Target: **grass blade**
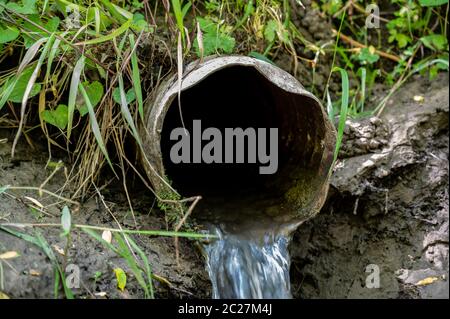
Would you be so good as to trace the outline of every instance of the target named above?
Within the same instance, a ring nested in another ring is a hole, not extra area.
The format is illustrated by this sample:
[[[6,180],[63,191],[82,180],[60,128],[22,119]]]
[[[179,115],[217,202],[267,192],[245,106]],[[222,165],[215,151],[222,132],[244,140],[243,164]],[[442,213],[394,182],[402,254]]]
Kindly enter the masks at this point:
[[[55,283],[54,288],[55,292],[55,296],[57,296],[57,292],[59,285],[59,280],[61,280],[65,294],[67,299],[73,299],[74,297],[72,291],[67,286],[65,282],[65,275],[60,266],[56,257],[53,252],[48,243],[45,239],[40,232],[35,231],[35,236],[33,236],[10,229],[0,225],[0,230],[10,234],[16,237],[31,243],[37,246],[42,249],[46,256],[49,258],[53,265],[55,270]]]
[[[361,101],[360,108],[359,112],[364,112],[365,101],[366,95],[366,68],[361,68]]]
[[[33,59],[39,50],[41,45],[49,39],[47,38],[41,38],[32,45],[27,51],[19,66],[15,76],[11,83],[10,82],[8,86],[2,93],[2,97],[0,100],[0,111],[4,105],[13,91],[16,84],[20,76],[23,71],[29,64]]]
[[[61,40],[57,38],[54,42],[50,51],[49,54],[47,62],[47,68],[45,78],[45,82],[47,83],[49,78],[50,78],[51,67],[53,63],[53,61],[58,51],[59,46],[61,42]]]
[[[140,138],[135,125],[131,114],[129,110],[127,101],[126,100],[126,95],[124,87],[123,78],[121,74],[120,74],[118,78],[119,86],[120,98],[121,104],[120,102],[121,110],[122,114],[127,123],[131,130],[134,137],[140,146],[142,147],[141,139]]]
[[[125,239],[128,240],[129,244],[134,248],[139,255],[143,262],[147,276],[148,283],[149,297],[154,300],[154,293],[152,279],[152,271],[147,257],[143,250],[131,239],[131,237],[124,234]]]
[[[37,78],[39,72],[50,48],[54,40],[55,35],[53,34],[47,39],[47,42],[39,58],[36,66],[31,76],[25,89],[24,95],[23,95],[20,113],[20,119],[17,132],[13,142],[11,153],[11,157],[14,157],[15,149],[16,146],[22,132],[24,121],[26,107],[29,96]]]
[[[130,44],[133,50],[133,52],[131,56],[132,76],[132,80],[134,89],[135,90],[136,98],[138,105],[138,111],[142,121],[144,121],[143,99],[142,95],[141,82],[137,57],[136,53],[134,49],[135,45],[134,35],[130,34],[129,36]]]
[[[174,0],[170,1],[172,2],[173,11],[175,16],[177,25],[183,39],[184,41],[184,31],[183,14],[181,6],[181,1],[179,0]]]
[[[71,134],[73,118],[75,108],[75,104],[79,86],[80,82],[81,72],[84,70],[85,58],[83,54],[76,63],[73,71],[71,81],[69,94],[68,105],[68,112],[67,135],[68,140]]]
[[[132,21],[132,19],[130,19],[121,25],[121,26],[110,33],[106,35],[93,39],[78,43],[75,45],[83,45],[81,46],[87,45],[96,44],[104,42],[109,41],[117,37],[129,29],[131,25]]]
[[[119,234],[115,233],[115,238],[118,244],[121,257],[125,259],[130,267],[135,277],[139,284],[143,288],[146,298],[150,295],[149,291],[148,286],[143,277],[142,271],[139,267],[135,258],[132,252],[125,241],[125,234]]]
[[[113,172],[115,173],[115,171],[109,157],[105,146],[103,141],[98,123],[96,118],[95,115],[92,104],[90,100],[82,83],[79,83],[79,89],[84,99],[89,112],[89,115],[91,127],[93,131],[94,136],[98,144],[101,151],[104,155]]]
[[[326,89],[327,101],[327,111],[329,119],[332,121],[334,120],[334,110],[333,106],[329,92],[328,88]]]
[[[334,161],[336,161],[340,148],[342,141],[346,121],[348,112],[349,90],[349,84],[348,73],[343,69],[338,67],[334,67],[333,71],[339,71],[341,75],[342,91],[340,111],[339,121],[337,133],[336,146],[334,156]]]

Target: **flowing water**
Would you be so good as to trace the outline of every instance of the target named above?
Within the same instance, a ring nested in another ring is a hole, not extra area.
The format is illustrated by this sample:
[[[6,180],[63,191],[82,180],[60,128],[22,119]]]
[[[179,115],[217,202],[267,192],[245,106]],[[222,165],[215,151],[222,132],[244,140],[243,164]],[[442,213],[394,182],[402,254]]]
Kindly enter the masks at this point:
[[[219,238],[205,246],[207,257],[207,269],[213,286],[213,298],[245,299],[249,298],[258,299],[291,298],[289,271],[290,262],[288,248],[290,236],[280,232],[271,231],[263,232],[256,236],[248,236],[244,234],[227,233],[221,227],[213,226],[213,230]]]

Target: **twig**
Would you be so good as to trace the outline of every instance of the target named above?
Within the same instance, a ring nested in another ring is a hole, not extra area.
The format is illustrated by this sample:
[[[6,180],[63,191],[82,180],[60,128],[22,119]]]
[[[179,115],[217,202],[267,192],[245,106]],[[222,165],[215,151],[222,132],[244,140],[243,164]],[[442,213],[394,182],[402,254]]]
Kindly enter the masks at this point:
[[[188,201],[193,200],[193,201],[186,213],[180,221],[175,228],[175,231],[178,232],[179,230],[186,221],[189,216],[192,212],[198,202],[203,197],[199,196],[194,196],[196,197],[186,198],[185,201]],[[180,266],[179,263],[179,252],[178,237],[176,236],[175,235],[174,242],[176,253],[176,261],[178,266]]]
[[[367,48],[369,47],[341,33],[340,34],[340,39],[341,39],[351,45],[360,48]],[[400,62],[401,58],[395,55],[381,51],[376,49],[375,53],[383,57],[391,60],[396,62]],[[333,34],[336,35],[338,34],[338,30],[332,29]]]
[[[422,46],[420,43],[413,52],[406,65],[405,70],[401,76],[391,89],[387,95],[380,103],[376,108],[377,112],[376,116],[380,116],[384,109],[387,104],[387,102],[389,99],[404,82],[408,79],[411,74],[411,73],[406,74],[409,68],[410,68],[415,57],[418,51]]]
[[[39,192],[40,194],[43,193],[54,197],[61,200],[78,206],[79,208],[80,204],[79,202],[78,202],[64,197],[42,188],[38,187],[24,186],[10,186],[6,189],[17,190],[33,190]]]

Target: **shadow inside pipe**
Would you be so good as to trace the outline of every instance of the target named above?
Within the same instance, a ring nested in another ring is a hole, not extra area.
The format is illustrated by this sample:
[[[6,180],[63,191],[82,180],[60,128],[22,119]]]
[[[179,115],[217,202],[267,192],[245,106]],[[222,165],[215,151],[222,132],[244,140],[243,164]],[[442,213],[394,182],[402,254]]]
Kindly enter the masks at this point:
[[[181,111],[186,128],[190,133],[192,143],[193,121],[200,119],[202,130],[211,127],[218,128],[225,137],[225,128],[265,128],[268,142],[269,128],[278,128],[277,171],[273,174],[260,174],[261,163],[214,163],[192,163],[192,144],[191,146],[191,163],[173,163],[170,156],[171,149],[177,141],[169,139],[172,130],[182,126],[177,97],[174,99],[165,116],[161,138],[161,147],[166,176],[170,177],[173,187],[183,196],[202,195],[202,205],[210,202],[217,206],[217,201],[242,205],[243,199],[250,202],[260,202],[266,208],[275,205],[281,207],[283,202],[289,200],[288,196],[294,196],[300,201],[309,201],[313,190],[319,188],[325,177],[320,168],[323,150],[320,146],[325,136],[325,128],[322,115],[317,109],[317,103],[310,98],[287,92],[275,85],[254,68],[242,66],[231,66],[215,72],[199,83],[181,93]],[[248,139],[244,148],[247,152]],[[204,140],[201,145],[208,144]]]

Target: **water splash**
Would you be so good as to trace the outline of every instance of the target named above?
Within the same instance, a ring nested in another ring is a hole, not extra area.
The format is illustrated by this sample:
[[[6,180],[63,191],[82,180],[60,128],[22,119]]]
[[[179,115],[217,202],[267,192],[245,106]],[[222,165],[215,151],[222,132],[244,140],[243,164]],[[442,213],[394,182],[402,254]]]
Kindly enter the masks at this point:
[[[242,235],[227,233],[215,226],[214,231],[219,238],[205,246],[207,257],[207,269],[213,286],[213,299],[245,299],[249,298],[256,299],[284,299],[291,298],[289,271],[290,262],[288,250],[289,237],[283,234],[267,233],[259,238],[247,238]]]

